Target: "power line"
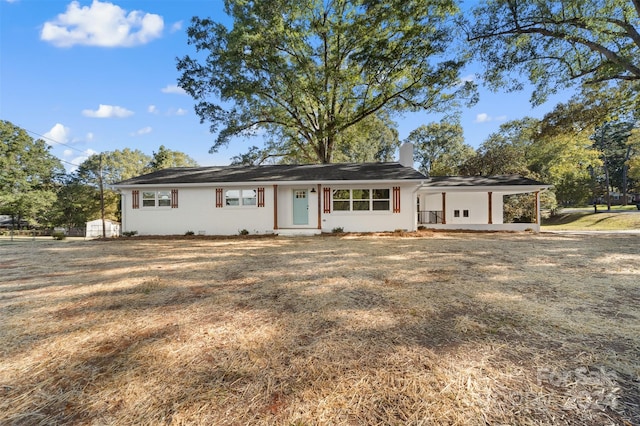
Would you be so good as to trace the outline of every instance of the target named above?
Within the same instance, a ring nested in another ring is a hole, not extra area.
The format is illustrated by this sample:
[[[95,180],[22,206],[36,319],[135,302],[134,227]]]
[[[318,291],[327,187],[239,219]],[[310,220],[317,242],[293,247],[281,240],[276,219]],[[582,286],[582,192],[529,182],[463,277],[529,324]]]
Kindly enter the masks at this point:
[[[42,135],[36,132],[30,130],[23,127],[20,127],[23,129],[27,132],[54,143],[65,146],[78,152],[82,153],[86,155],[86,152],[66,143],[58,141],[50,137]]]

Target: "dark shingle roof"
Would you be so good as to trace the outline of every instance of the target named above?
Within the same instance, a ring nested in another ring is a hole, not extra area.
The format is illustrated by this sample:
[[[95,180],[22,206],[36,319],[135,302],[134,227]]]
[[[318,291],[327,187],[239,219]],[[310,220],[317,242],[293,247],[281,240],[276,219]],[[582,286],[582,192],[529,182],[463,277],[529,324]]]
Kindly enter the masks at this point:
[[[161,170],[119,182],[115,186],[124,185],[157,184],[233,183],[240,182],[268,182],[325,181],[361,181],[370,180],[374,181],[389,180],[423,180],[427,178],[414,169],[402,166],[398,163],[362,163],[360,164],[335,164],[235,166],[180,168],[171,168]]]
[[[493,176],[441,176],[431,177],[426,179],[423,186],[446,187],[491,186],[543,186],[550,186],[541,182],[523,177],[519,175],[497,175]]]

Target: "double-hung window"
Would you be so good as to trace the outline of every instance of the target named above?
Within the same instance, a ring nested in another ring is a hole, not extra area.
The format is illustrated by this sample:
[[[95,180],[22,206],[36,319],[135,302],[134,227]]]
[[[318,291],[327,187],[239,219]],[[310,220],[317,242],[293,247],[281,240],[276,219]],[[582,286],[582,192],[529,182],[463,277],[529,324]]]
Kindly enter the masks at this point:
[[[142,191],[142,207],[171,207],[171,191]]]
[[[225,206],[257,206],[257,189],[234,189],[232,190],[225,190]]]

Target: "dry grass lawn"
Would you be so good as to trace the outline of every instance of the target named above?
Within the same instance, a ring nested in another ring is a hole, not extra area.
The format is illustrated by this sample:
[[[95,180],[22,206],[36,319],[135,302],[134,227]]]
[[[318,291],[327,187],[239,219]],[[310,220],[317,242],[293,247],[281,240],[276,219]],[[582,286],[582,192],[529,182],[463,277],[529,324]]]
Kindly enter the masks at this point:
[[[214,239],[194,238],[0,243],[0,424],[19,425],[90,424],[182,424],[385,425],[391,424],[508,425],[640,425],[640,245],[638,235],[563,235],[496,233],[423,233],[417,235]]]

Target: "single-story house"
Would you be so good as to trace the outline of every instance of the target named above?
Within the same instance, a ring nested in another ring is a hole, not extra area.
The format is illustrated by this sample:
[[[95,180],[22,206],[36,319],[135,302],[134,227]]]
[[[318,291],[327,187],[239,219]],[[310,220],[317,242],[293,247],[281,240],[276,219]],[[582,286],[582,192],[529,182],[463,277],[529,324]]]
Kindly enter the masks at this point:
[[[89,221],[86,223],[86,227],[85,238],[99,238],[103,237],[103,223],[102,219],[97,219],[95,220]],[[108,219],[104,219],[104,227],[105,233],[107,238],[116,237],[120,235],[120,223]]]
[[[121,193],[123,233],[135,231],[140,235],[177,235],[191,232],[203,235],[233,235],[245,230],[251,234],[318,234],[340,228],[346,232],[370,232],[402,230],[414,230],[418,227],[456,229],[539,229],[539,223],[503,225],[503,195],[518,193],[537,193],[549,187],[541,183],[519,177],[450,177],[428,178],[413,168],[413,146],[405,143],[400,150],[400,162],[383,163],[292,165],[230,166],[170,168],[131,178],[113,185]],[[535,208],[539,213],[539,200]]]

